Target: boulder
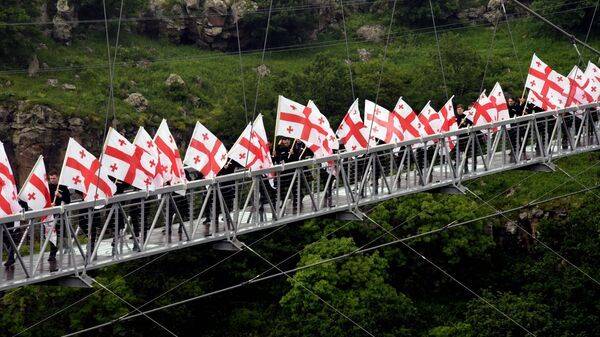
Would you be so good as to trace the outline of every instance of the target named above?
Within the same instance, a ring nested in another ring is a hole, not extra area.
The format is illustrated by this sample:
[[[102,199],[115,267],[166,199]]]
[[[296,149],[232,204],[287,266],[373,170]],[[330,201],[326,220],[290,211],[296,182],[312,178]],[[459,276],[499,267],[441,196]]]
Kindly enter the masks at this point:
[[[263,77],[269,76],[270,74],[270,70],[264,63],[256,68],[256,73],[257,71],[258,76]]]
[[[145,111],[149,107],[149,103],[147,99],[140,93],[135,92],[137,93],[132,93],[123,101],[136,109],[136,111],[141,112]]]
[[[57,87],[59,82],[58,79],[48,79],[46,83],[49,86],[53,87]]]
[[[169,76],[165,81],[165,85],[168,87],[181,87],[185,86],[185,83],[183,79],[182,79],[180,75],[171,73]]]
[[[366,49],[362,48],[357,50],[360,62],[367,62],[370,60],[371,56],[371,52],[370,52]]]
[[[367,41],[372,42],[381,42],[385,34],[385,28],[381,25],[364,25],[357,30],[357,35],[361,38]]]
[[[72,91],[76,90],[76,86],[72,84],[70,84],[66,83],[62,85],[62,89],[68,91]]]

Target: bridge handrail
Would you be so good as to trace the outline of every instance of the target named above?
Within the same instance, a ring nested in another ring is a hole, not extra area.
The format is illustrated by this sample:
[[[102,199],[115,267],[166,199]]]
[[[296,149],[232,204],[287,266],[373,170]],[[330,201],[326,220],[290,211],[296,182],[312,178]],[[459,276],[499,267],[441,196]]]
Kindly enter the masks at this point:
[[[39,218],[53,214],[60,214],[65,212],[91,208],[100,205],[107,205],[137,199],[142,199],[154,196],[204,187],[218,183],[228,182],[246,178],[246,179],[270,173],[293,169],[301,168],[326,162],[350,158],[372,153],[383,152],[397,148],[470,133],[499,127],[509,124],[521,123],[546,117],[582,110],[600,107],[600,102],[550,111],[534,113],[479,126],[465,128],[392,144],[384,144],[375,146],[368,149],[353,151],[346,151],[326,157],[306,159],[284,164],[275,165],[271,168],[252,171],[247,170],[216,177],[211,179],[200,179],[184,183],[159,188],[153,191],[132,191],[117,195],[101,201],[82,201],[60,206],[56,206],[39,210],[31,210],[7,216],[0,218],[0,224]]]

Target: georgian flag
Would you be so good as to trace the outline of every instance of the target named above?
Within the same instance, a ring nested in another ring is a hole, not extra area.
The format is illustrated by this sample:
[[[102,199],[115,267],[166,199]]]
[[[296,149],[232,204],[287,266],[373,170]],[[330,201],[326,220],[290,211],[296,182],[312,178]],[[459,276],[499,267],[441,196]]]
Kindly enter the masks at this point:
[[[336,132],[336,134],[342,144],[344,144],[346,151],[354,151],[369,148],[367,147],[376,145],[375,141],[371,140],[370,144],[366,141],[369,138],[368,131],[360,115],[358,98],[356,99],[349,109],[339,126]]]
[[[273,166],[272,159],[270,155],[270,150],[266,132],[264,125],[263,118],[262,114],[259,114],[256,118],[253,123],[252,134],[252,141],[256,146],[260,148],[264,158],[263,161],[263,165],[265,168],[269,168]]]
[[[420,136],[424,137],[436,134],[440,132],[441,128],[443,122],[441,117],[437,111],[431,107],[430,102],[428,102],[422,110],[418,116],[419,123],[418,128]]]
[[[186,183],[185,174],[182,161],[175,140],[172,135],[165,119],[163,119],[153,139],[158,149],[159,153],[160,162],[162,166],[158,168],[164,176],[167,181],[174,185],[181,183]],[[185,191],[180,191],[176,192],[185,194]]]
[[[552,69],[534,54],[532,60],[527,78],[525,87],[530,89],[536,92],[542,96],[553,102],[556,106],[561,108],[565,106],[570,86],[568,79]]]
[[[585,71],[585,75],[589,78],[597,80],[595,81],[599,83],[600,83],[600,68],[596,65],[590,61],[588,61],[588,64]]]
[[[116,186],[109,178],[107,174],[107,167],[101,165],[97,158],[89,152],[78,143],[73,138],[69,138],[68,144],[58,184],[78,191],[84,194],[84,200],[88,201],[104,199],[113,196],[116,190]]]
[[[205,178],[212,178],[216,176],[226,163],[227,159],[227,150],[221,141],[209,130],[199,122],[197,122],[184,158],[183,163],[202,173]]]
[[[152,163],[153,157],[143,149],[134,145],[130,142],[121,134],[111,127],[108,132],[104,147],[102,159],[102,166],[107,168],[107,174],[132,186],[144,190],[154,190],[154,184],[155,164]]]
[[[411,108],[409,104],[404,101],[402,97],[400,97],[394,109],[394,113],[397,117],[404,140],[408,140],[415,139],[420,137],[419,126],[419,121],[416,112]]]
[[[472,121],[474,126],[478,126],[488,124],[494,122],[493,116],[497,115],[496,108],[484,91],[481,94],[478,99],[473,105],[472,109],[466,110],[465,114],[468,119]]]
[[[164,174],[167,168],[163,166],[160,161],[160,157],[158,149],[154,141],[147,131],[142,127],[140,126],[136,135],[133,142],[134,146],[145,151],[150,157],[148,164],[153,181],[154,188],[158,188],[163,186],[165,180]]]
[[[321,137],[328,136],[328,132],[324,127],[326,120],[323,115],[307,106],[305,106],[279,95],[278,104],[276,126],[276,136],[281,136],[298,139],[304,142],[308,145],[319,145]]]
[[[442,119],[442,124],[440,130],[441,133],[447,132],[454,131],[459,129],[457,121],[455,114],[452,99],[453,101],[454,96],[452,96],[446,103],[442,108],[439,113]],[[446,137],[446,142],[448,150],[452,151],[456,144],[457,136]]]
[[[496,121],[502,121],[509,120],[510,118],[507,102],[505,96],[501,87],[499,83],[497,82],[490,93],[489,98],[492,103],[496,109],[496,114],[493,120]],[[506,124],[506,128],[510,128],[510,124]]]
[[[566,104],[566,107],[588,104],[595,102],[600,91],[596,82],[595,79],[590,79],[578,66],[574,66],[568,76],[570,84],[570,88]]]
[[[3,216],[9,215],[20,212],[22,209],[18,201],[17,187],[16,186],[14,176],[9,162],[4,148],[4,144],[0,141],[0,215]],[[14,222],[17,227],[19,222]]]
[[[539,94],[531,90],[530,90],[527,97],[526,101],[526,105],[530,103],[539,108],[543,109],[544,111],[553,110],[557,109],[556,105],[555,105],[550,101],[547,98],[543,97]]]
[[[48,185],[46,171],[43,159],[43,156],[40,155],[33,168],[22,187],[19,194],[19,199],[27,203],[29,209],[35,210],[39,210],[53,206],[52,205],[53,201],[51,197]],[[49,239],[54,245],[57,242],[56,225],[51,223],[55,216],[49,215],[42,218],[44,225],[44,229],[45,235],[51,234]]]
[[[259,170],[268,168],[272,166],[268,150],[265,152],[258,142],[256,135],[253,138],[254,130],[251,122],[249,123],[228,152],[227,157],[243,166],[244,167],[250,170]]]
[[[339,149],[339,141],[336,136],[335,132],[332,129],[328,120],[320,111],[313,101],[309,99],[307,106],[310,110],[321,126],[327,133],[326,135],[319,134],[320,142],[315,145],[322,144],[325,139],[328,141],[328,147],[332,149]]]
[[[369,100],[365,100],[365,105],[364,118],[369,139],[378,139],[388,144],[392,144],[400,142],[404,140],[402,134],[399,121],[395,114]]]

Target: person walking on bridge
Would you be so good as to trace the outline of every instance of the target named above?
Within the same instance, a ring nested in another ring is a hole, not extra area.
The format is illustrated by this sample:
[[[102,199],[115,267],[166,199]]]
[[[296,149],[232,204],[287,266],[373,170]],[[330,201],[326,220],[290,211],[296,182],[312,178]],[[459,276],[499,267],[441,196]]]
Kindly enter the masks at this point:
[[[56,206],[68,204],[71,202],[71,197],[69,189],[66,186],[58,184],[59,178],[58,172],[54,169],[49,171],[48,176],[49,188],[50,196],[52,201],[52,206]],[[55,262],[58,249],[58,247],[51,242],[49,242],[50,246],[50,254],[48,260],[50,262]],[[61,237],[60,236],[57,230],[57,237]],[[64,215],[60,214],[59,217]]]

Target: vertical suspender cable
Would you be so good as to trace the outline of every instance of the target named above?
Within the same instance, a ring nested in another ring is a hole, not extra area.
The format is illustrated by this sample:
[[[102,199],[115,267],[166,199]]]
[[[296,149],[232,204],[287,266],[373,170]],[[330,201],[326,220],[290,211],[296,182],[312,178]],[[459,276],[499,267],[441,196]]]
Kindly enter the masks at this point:
[[[243,69],[242,55],[241,50],[241,46],[239,32],[239,26],[238,24],[239,18],[237,17],[234,18],[235,21],[237,38],[238,50],[239,57],[240,71],[240,79],[242,87],[243,99],[246,125],[248,122],[248,111],[246,95],[245,89],[245,85]]]
[[[482,80],[480,88],[479,93],[483,92],[484,84],[486,78],[487,70],[489,66],[493,52],[495,44],[495,40],[499,21],[499,17],[495,22],[493,33],[489,50],[488,49],[488,54],[482,78]]]
[[[429,0],[429,2],[434,32],[436,40],[438,56],[444,87],[446,98],[447,101],[449,98],[449,94],[446,79],[445,74],[441,52],[440,43],[436,25],[434,11],[433,9],[432,0]]]
[[[378,83],[376,91],[375,101],[375,105],[377,105],[382,81],[382,77],[385,63],[386,62],[388,46],[390,41],[391,31],[393,24],[397,2],[397,0],[394,0],[393,6],[390,19],[386,41],[383,57],[381,64],[379,75]],[[374,120],[369,124],[369,136],[367,140],[367,151],[370,147],[370,142]]]
[[[346,57],[346,61],[348,68],[352,94],[353,100],[353,101],[356,99],[355,90],[353,79],[352,69],[350,56],[349,49],[348,39],[348,35],[345,16],[343,0],[340,0],[342,18],[344,35],[345,41]]]

